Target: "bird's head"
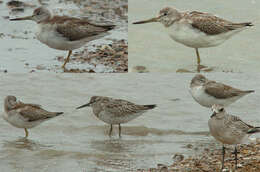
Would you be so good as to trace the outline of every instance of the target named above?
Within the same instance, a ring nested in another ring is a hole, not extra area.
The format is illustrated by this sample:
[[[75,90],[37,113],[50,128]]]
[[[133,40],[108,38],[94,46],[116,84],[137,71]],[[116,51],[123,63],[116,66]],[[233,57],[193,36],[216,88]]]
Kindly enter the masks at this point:
[[[10,19],[11,21],[24,20],[30,20],[34,21],[38,23],[46,20],[50,18],[51,16],[51,14],[49,10],[43,7],[38,7],[40,8],[35,9],[33,13],[33,15],[19,18]]]
[[[4,101],[4,106],[6,111],[8,111],[12,109],[16,104],[17,102],[16,103],[17,100],[15,96],[12,96],[10,95],[6,97]]]
[[[201,86],[207,82],[207,78],[204,76],[200,74],[196,74],[198,75],[195,75],[191,81],[191,85],[197,86]]]
[[[211,108],[212,112],[213,110],[213,115],[212,113],[211,118],[217,116],[219,116],[225,113],[225,111],[224,106],[216,104],[214,104]]]

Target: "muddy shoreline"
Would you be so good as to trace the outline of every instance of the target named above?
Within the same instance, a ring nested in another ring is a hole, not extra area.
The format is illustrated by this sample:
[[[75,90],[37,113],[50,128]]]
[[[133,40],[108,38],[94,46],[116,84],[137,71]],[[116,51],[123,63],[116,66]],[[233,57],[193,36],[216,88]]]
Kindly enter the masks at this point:
[[[235,169],[235,162],[233,152],[233,147],[229,147],[226,149],[225,162],[225,169],[221,170],[221,166],[222,154],[221,145],[216,148],[204,148],[199,154],[191,156],[185,157],[181,154],[175,154],[173,157],[173,163],[169,166],[162,164],[157,164],[157,168],[139,169],[138,172],[209,172],[218,171],[229,172],[233,171],[240,172],[256,172],[260,171],[260,139],[258,138],[255,143],[251,143],[247,145],[241,145],[237,147],[239,151],[238,158],[238,167],[239,168]]]

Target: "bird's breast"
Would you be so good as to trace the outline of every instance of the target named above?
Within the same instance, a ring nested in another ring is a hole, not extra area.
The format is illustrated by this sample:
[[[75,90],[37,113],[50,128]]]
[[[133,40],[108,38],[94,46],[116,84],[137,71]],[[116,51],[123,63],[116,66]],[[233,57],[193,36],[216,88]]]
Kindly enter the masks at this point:
[[[71,41],[69,40],[65,37],[57,32],[56,29],[55,25],[45,24],[39,24],[38,28],[36,32],[36,38],[41,42],[44,44],[45,44],[51,48],[57,49],[60,50],[73,50],[81,47],[83,43],[78,41]]]
[[[190,24],[186,23],[180,24],[177,23],[167,28],[167,31],[170,37],[177,42],[189,47],[194,48],[200,48],[213,47],[218,45],[222,43],[227,39],[230,38],[224,35],[207,35],[207,34],[192,27]]]

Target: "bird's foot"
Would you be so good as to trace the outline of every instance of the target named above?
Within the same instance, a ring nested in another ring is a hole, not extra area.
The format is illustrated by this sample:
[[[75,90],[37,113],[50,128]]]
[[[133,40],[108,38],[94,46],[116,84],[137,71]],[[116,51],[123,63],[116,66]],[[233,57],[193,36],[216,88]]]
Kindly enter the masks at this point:
[[[178,69],[177,68],[176,73],[194,73],[194,72],[187,69]]]
[[[68,72],[69,71],[63,64],[62,66],[63,72]]]
[[[207,68],[208,67],[204,65],[200,65],[199,63],[198,68],[201,69]]]
[[[197,72],[199,72],[203,69],[208,67],[203,65],[198,64],[197,67]]]

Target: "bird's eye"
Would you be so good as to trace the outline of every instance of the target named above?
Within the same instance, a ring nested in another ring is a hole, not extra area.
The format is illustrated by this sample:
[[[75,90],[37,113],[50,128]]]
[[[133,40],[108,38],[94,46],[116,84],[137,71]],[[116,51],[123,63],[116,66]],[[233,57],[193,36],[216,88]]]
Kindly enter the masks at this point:
[[[167,15],[166,11],[163,15],[166,16],[167,16]]]
[[[40,15],[42,13],[40,11],[36,11],[35,14],[36,15]]]
[[[222,108],[218,111],[223,112],[224,110],[224,108]]]

